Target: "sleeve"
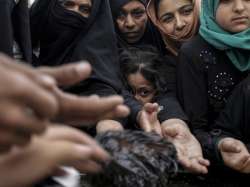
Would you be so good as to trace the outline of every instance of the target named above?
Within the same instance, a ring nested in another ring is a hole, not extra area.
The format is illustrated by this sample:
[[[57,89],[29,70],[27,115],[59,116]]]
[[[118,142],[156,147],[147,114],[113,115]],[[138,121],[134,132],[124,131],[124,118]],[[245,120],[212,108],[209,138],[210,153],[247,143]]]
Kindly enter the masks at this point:
[[[234,90],[229,98],[225,107],[221,112],[218,118],[215,123],[215,127],[214,128],[217,132],[216,136],[214,136],[215,144],[215,149],[217,149],[217,144],[221,138],[230,137],[240,140],[245,144],[249,151],[250,149],[250,145],[249,141],[250,133],[250,126],[249,128],[250,118],[249,112],[250,106],[250,77],[248,77],[248,78],[241,82]],[[220,155],[218,153],[218,159],[220,159]],[[218,149],[217,152],[219,152]]]
[[[213,145],[212,138],[211,134],[209,133],[208,110],[207,84],[206,75],[204,70],[202,66],[202,62],[195,58],[195,53],[187,47],[185,48],[183,47],[180,52],[178,57],[177,78],[177,95],[181,105],[184,111],[189,119],[189,127],[201,144],[203,151],[204,157],[210,160],[214,160],[215,152]]]
[[[137,122],[137,116],[140,110],[142,109],[143,105],[139,103],[127,89],[123,89],[122,92],[122,96],[123,96],[125,101],[124,102],[130,109],[130,114],[128,118],[129,127],[132,128],[133,128],[135,127],[130,125],[132,124],[136,124]]]
[[[161,77],[158,79],[164,78],[162,87],[163,87],[167,88],[155,98],[155,100],[162,108],[158,115],[159,120],[161,123],[166,120],[173,118],[177,118],[187,122],[188,120],[181,106],[180,105],[178,100],[176,96],[176,68],[177,60],[175,57],[165,56],[164,61],[164,66],[161,66],[159,70],[160,74]]]

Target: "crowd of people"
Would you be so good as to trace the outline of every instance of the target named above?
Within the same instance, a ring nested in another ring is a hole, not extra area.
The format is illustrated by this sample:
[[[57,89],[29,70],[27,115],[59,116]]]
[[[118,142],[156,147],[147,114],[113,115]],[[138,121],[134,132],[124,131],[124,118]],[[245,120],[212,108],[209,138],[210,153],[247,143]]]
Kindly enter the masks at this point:
[[[153,132],[163,139],[170,141],[175,147],[179,164],[188,172],[209,178],[210,176],[226,180],[230,177],[236,180],[247,179],[250,169],[250,116],[247,111],[250,107],[250,0],[35,0],[31,7],[28,0],[0,0],[0,7],[0,161],[0,187],[23,187],[33,185],[49,176],[60,174],[60,166],[65,165],[74,167],[84,173],[101,172],[103,163],[108,163],[112,158],[106,150],[94,140],[93,136],[110,131],[123,131],[127,129],[149,133]]]

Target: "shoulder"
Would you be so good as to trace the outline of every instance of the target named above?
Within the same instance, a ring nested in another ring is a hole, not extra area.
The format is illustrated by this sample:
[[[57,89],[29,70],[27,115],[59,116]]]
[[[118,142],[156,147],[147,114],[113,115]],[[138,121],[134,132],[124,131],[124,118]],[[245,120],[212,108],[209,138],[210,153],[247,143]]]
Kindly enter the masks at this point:
[[[194,37],[190,40],[182,44],[182,46],[180,50],[180,53],[185,53],[191,55],[199,54],[199,52],[203,51],[201,50],[205,50],[212,47],[199,35],[198,35]]]

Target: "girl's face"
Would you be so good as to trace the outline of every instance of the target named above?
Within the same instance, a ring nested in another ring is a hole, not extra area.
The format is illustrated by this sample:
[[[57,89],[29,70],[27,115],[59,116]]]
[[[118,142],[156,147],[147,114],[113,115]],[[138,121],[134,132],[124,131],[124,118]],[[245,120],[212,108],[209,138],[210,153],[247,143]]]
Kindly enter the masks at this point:
[[[80,14],[81,15],[86,18],[88,18],[91,12],[92,2],[91,0],[66,0],[61,4],[68,10],[70,10]]]
[[[140,103],[144,104],[148,103],[153,102],[153,99],[156,93],[156,92],[153,86],[150,82],[146,80],[140,72],[138,72],[136,73],[130,74],[127,79],[129,84],[133,91],[134,96]]]
[[[116,22],[119,30],[123,38],[129,43],[135,43],[139,41],[143,36],[145,32],[148,19],[146,12],[145,7],[140,1],[137,1],[133,0],[135,1],[130,1],[130,2],[123,6],[119,16],[117,17]]]
[[[194,16],[193,11],[194,7],[192,1],[190,0],[161,0],[158,7],[158,13],[157,11],[158,18],[166,33],[174,36],[179,37],[185,29],[189,30],[192,28],[190,28],[193,24],[194,20]]]
[[[220,0],[219,5],[216,12],[216,21],[224,30],[229,32],[232,33],[237,33],[245,30],[249,28],[250,26],[250,0]]]

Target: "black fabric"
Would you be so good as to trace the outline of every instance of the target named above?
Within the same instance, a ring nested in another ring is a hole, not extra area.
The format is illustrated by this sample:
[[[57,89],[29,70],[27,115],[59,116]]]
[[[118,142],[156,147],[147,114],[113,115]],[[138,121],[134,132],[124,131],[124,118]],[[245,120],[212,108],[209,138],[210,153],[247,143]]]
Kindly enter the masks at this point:
[[[32,56],[31,42],[30,35],[30,25],[29,18],[28,1],[26,0],[20,0],[18,4],[15,3],[14,0],[0,0],[0,52],[2,52],[12,57],[13,57],[13,50],[14,40],[16,41],[21,49],[22,54],[23,56],[23,60],[30,62],[31,62]]]
[[[123,6],[132,0],[109,0],[113,17],[114,23],[116,30],[118,43],[118,47],[121,49],[133,46],[139,46],[137,47],[144,45],[151,45],[157,48],[161,54],[166,54],[165,45],[162,39],[161,38],[159,31],[157,30],[149,19],[148,20],[146,28],[145,33],[141,39],[137,42],[132,44],[128,44],[121,36],[119,33],[119,29],[117,27],[115,20],[118,16],[121,10],[122,6]],[[146,6],[147,6],[147,0],[137,0],[139,1]]]
[[[215,126],[215,122],[218,118],[221,112],[225,107],[232,92],[237,84],[238,84],[247,76],[247,72],[243,73],[239,71],[230,63],[228,58],[225,53],[214,48],[205,41],[202,37],[198,35],[190,41],[184,44],[180,50],[177,75],[177,91],[179,100],[190,121],[190,127],[200,142],[202,146],[205,158],[207,158],[212,162],[211,166],[217,169],[218,159],[214,144],[215,137],[220,133]],[[227,172],[219,172],[219,170],[215,170],[212,174],[227,175]]]
[[[110,92],[105,91],[106,95],[112,95],[119,92],[121,88],[121,84],[118,77],[118,73],[117,52],[115,32],[113,26],[112,18],[108,0],[92,0],[92,7],[90,17],[85,18],[75,12],[67,10],[61,6],[58,0],[39,0],[31,7],[31,18],[32,40],[33,46],[40,45],[40,56],[36,63],[38,66],[43,65],[54,66],[71,62],[83,60],[87,60],[91,63],[93,71],[91,77],[84,81],[77,87],[73,87],[73,92],[86,95],[85,91],[90,94],[94,94],[103,95],[102,90],[97,93],[96,90],[99,84],[104,84],[105,89],[109,87]],[[90,84],[92,90],[86,89],[90,87]]]

